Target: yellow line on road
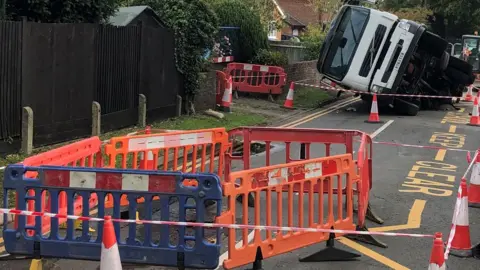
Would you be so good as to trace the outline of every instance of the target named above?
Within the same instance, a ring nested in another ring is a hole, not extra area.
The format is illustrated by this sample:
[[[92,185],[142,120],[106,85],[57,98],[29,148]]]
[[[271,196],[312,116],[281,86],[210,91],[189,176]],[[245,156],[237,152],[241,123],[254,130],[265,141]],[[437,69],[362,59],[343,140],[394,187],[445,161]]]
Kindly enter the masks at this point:
[[[340,243],[341,243],[353,249],[358,251],[367,256],[393,269],[398,270],[410,270],[410,269],[384,256],[374,251],[355,242],[351,240],[342,237],[338,239]]]
[[[454,125],[451,125],[449,129],[449,133],[455,133],[456,132],[456,128],[458,128]]]
[[[342,108],[346,106],[354,103],[361,99],[357,97],[358,98],[347,99],[349,100],[340,103],[321,111],[309,115],[297,120],[290,123],[285,124],[279,127],[286,127],[290,128],[295,127],[325,115]]]
[[[407,222],[406,224],[389,226],[379,227],[373,228],[369,228],[369,231],[376,232],[383,232],[403,230],[410,229],[416,229],[420,228],[421,224],[422,214],[424,210],[426,204],[426,200],[422,200],[416,199],[413,205],[410,210]]]
[[[436,161],[444,161],[444,160],[447,150],[443,149],[441,149],[439,150],[438,151],[436,155],[435,158]]]

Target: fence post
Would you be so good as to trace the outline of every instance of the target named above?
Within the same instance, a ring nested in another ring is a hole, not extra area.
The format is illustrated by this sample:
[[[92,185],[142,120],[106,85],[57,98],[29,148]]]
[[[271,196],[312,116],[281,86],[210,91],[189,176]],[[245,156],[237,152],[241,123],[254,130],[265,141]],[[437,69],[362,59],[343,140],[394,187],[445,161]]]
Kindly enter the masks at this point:
[[[143,128],[146,126],[146,122],[147,104],[147,100],[145,95],[143,94],[139,94],[138,114],[138,121],[137,125],[142,128]]]
[[[180,117],[182,114],[182,97],[179,95],[177,95],[177,115],[175,116]]]
[[[98,102],[94,101],[92,103],[92,136],[100,136],[101,132],[101,106]]]
[[[22,131],[21,152],[24,154],[29,155],[32,153],[33,149],[33,110],[29,107],[23,107],[22,114]]]

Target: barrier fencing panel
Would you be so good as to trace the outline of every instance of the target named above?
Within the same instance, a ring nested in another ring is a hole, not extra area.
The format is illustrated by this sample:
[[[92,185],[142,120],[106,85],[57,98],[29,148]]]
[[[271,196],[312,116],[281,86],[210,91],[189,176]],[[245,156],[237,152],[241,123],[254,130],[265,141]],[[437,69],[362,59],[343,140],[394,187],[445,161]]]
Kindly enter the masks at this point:
[[[223,186],[224,196],[228,198],[228,209],[217,219],[217,223],[228,224],[234,224],[236,220],[241,219],[243,224],[252,225],[249,220],[255,225],[301,227],[328,229],[332,228],[347,230],[355,230],[353,219],[353,184],[356,173],[355,165],[351,153],[333,156],[313,159],[236,172],[232,172]],[[259,249],[261,260],[269,258],[329,239],[329,233],[307,232],[289,232],[273,231],[262,232],[255,230],[252,243],[248,243],[248,229],[242,229],[239,236],[234,229],[228,229],[228,258],[223,265],[225,269],[235,268],[255,261],[258,257]],[[251,212],[247,205],[247,195],[254,193],[254,208]],[[323,164],[329,164],[330,168],[334,168],[327,172],[322,171]],[[236,248],[237,237],[244,242],[242,246]],[[236,202],[238,197],[243,198],[243,204],[237,206]],[[343,189],[344,193],[335,194],[335,189]],[[284,225],[284,217],[288,219]],[[298,197],[293,193],[299,192]]]
[[[145,168],[151,170],[177,171],[197,173],[198,172],[208,172],[223,175],[224,171],[224,156],[230,146],[228,139],[228,132],[223,128],[186,131],[176,131],[160,134],[148,134],[133,136],[129,136],[112,138],[105,146],[105,152],[107,156],[107,167],[129,169]],[[121,201],[121,206],[127,206],[129,201],[125,195]],[[112,199],[107,199],[106,206],[111,208],[112,204]],[[142,156],[150,156],[151,158],[145,159],[141,159]]]
[[[40,166],[44,165],[63,166],[98,167],[102,167],[101,142],[99,137],[92,137],[42,153],[25,159],[22,163],[25,166]],[[27,201],[27,208],[24,210],[33,211],[37,208],[37,205],[42,205],[43,208],[38,211],[51,212],[51,199],[46,192],[42,192],[40,201],[36,201],[38,196],[35,190],[29,190],[26,196],[22,197]],[[67,212],[67,201],[66,194],[63,192],[59,194],[58,213],[63,214]],[[82,210],[82,200],[78,197],[74,203],[74,214],[79,214]],[[47,233],[50,229],[50,220],[45,217],[42,226],[42,232]],[[25,221],[28,228],[36,224],[34,217],[28,216]],[[97,197],[91,196],[87,204],[91,207],[97,205]],[[37,171],[29,171],[26,176],[32,178],[37,177]],[[18,210],[19,203],[25,203],[25,201],[19,201],[18,193],[16,195],[16,205]],[[19,226],[19,218],[15,215],[15,227]],[[65,223],[66,219],[62,219],[58,222]],[[31,230],[26,232],[32,234]]]
[[[44,209],[41,199],[41,191],[48,191],[51,197],[51,213],[59,213],[60,193],[65,191],[68,207],[66,215],[74,215],[73,203],[76,195],[87,205],[92,196],[98,197],[98,217],[103,218],[105,214],[105,197],[110,194],[113,198],[113,214],[108,213],[115,219],[120,219],[120,199],[122,194],[127,194],[131,213],[143,209],[147,220],[152,220],[154,198],[159,199],[161,220],[169,221],[173,208],[169,203],[172,198],[178,199],[178,221],[185,223],[187,210],[195,210],[197,222],[208,222],[204,201],[214,201],[216,205],[214,218],[218,216],[221,210],[222,192],[219,177],[213,174],[186,174],[179,172],[166,172],[116,169],[61,167],[48,166],[36,167],[25,167],[21,165],[10,165],[5,169],[4,192],[15,190],[19,197],[17,210],[27,210],[27,200],[35,200],[35,211],[40,212]],[[179,231],[176,243],[172,245],[170,235],[172,226],[128,223],[128,237],[123,242],[120,238],[120,224],[115,221],[114,226],[120,251],[121,261],[127,263],[208,269],[214,269],[218,264],[220,249],[220,229],[209,228],[215,232],[215,243],[209,243],[205,238],[206,229],[199,227],[192,228],[183,226],[173,227]],[[36,215],[34,226],[25,225],[25,216],[19,216],[18,228],[10,229],[4,226],[3,235],[7,252],[13,254],[72,259],[100,260],[103,222],[98,222],[97,227],[98,235],[94,240],[88,229],[89,225],[87,220],[82,221],[83,230],[80,236],[74,236],[74,220],[67,220],[67,230],[65,238],[59,237],[59,222],[57,218],[49,217],[52,231],[48,237],[43,234],[42,225],[44,219]],[[139,226],[144,226],[144,241],[135,238]],[[157,245],[152,238],[154,233],[160,233],[160,239]],[[198,182],[196,186],[187,186],[183,184],[186,180]],[[85,207],[80,214],[88,218],[90,209]],[[145,198],[143,205],[137,204],[137,197]],[[151,226],[160,226],[160,232],[154,232]],[[32,236],[25,234],[25,229],[35,232]],[[33,197],[26,194],[29,189],[35,192]],[[3,207],[7,207],[5,198]]]
[[[286,74],[283,68],[275,66],[268,66],[251,64],[235,63],[229,63],[225,69],[225,73],[233,77],[233,91],[270,94],[274,95],[278,95],[282,93],[282,89],[286,82]]]
[[[233,166],[240,167],[246,170],[251,169],[251,149],[253,143],[264,143],[265,147],[264,162],[258,161],[254,165],[258,167],[267,166],[274,164],[295,162],[295,161],[314,158],[312,152],[328,157],[334,154],[348,154],[355,156],[355,143],[360,144],[357,150],[358,156],[361,154],[362,163],[355,159],[356,172],[352,180],[357,187],[353,192],[358,195],[358,205],[361,210],[358,218],[360,227],[364,227],[365,216],[380,224],[383,221],[375,215],[369,207],[368,202],[368,192],[372,187],[372,141],[370,136],[360,131],[351,130],[284,128],[260,127],[243,127],[229,131],[230,141],[243,141],[243,150],[241,154],[235,153],[231,153],[226,156],[225,163],[225,175],[229,175]],[[335,172],[338,168],[335,162],[326,161],[322,163],[321,171],[325,175]],[[275,148],[285,150],[284,156]],[[253,197],[250,196],[249,201],[251,207],[253,204]],[[333,189],[333,193],[342,192],[342,190]],[[297,185],[294,192],[299,192]],[[319,187],[316,187],[316,192],[319,192]],[[322,189],[328,190],[326,186]],[[368,190],[361,190],[366,187]],[[369,212],[364,215],[365,211]]]

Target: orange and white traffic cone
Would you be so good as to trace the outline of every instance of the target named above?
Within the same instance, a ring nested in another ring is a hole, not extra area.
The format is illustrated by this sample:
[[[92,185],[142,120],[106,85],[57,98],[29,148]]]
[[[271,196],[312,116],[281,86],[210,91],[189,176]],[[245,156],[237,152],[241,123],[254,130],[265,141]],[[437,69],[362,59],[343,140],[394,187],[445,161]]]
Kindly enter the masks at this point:
[[[451,245],[450,255],[451,254],[458,257],[472,257],[472,247],[470,235],[469,224],[468,201],[468,195],[466,179],[462,178],[460,186],[461,190],[461,197],[456,199],[460,201],[457,210],[457,216],[454,215],[452,222],[452,226],[455,226],[455,230]]]
[[[294,89],[294,82],[291,82],[287,96],[283,106],[283,108],[292,109],[294,109],[293,105]]]
[[[373,94],[373,96],[371,110],[369,117],[369,119],[364,122],[368,123],[383,123],[383,121],[380,121],[378,109],[377,96],[376,94]]]
[[[467,125],[474,126],[480,126],[479,108],[479,103],[478,105],[479,99],[480,98],[475,97],[474,104],[472,111],[471,117],[470,119],[470,123]]]
[[[480,153],[478,153],[477,157],[474,164],[473,164],[468,191],[468,202],[470,207],[479,208],[480,208]],[[467,160],[469,159],[471,158],[467,158]]]
[[[114,228],[112,221],[110,216],[105,216],[104,219],[102,246],[100,264],[100,270],[122,270],[122,266]]]
[[[442,234],[440,233],[435,233],[435,238],[433,242],[432,253],[431,251],[430,261],[429,265],[428,270],[445,270],[446,266],[444,256],[444,246],[442,240]]]
[[[223,112],[231,113],[229,112],[231,112],[231,108],[230,108],[232,100],[233,81],[231,76],[229,76],[225,85],[225,90],[222,99],[222,106]]]
[[[467,87],[467,91],[464,101],[468,102],[472,102],[473,100],[473,85],[471,85]]]

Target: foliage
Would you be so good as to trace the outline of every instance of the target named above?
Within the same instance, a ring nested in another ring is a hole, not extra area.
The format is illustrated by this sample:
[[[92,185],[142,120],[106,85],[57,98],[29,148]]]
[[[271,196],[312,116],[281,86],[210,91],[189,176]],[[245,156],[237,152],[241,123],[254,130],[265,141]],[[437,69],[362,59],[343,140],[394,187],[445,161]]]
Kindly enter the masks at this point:
[[[26,17],[30,21],[49,23],[100,23],[105,21],[112,15],[114,14],[119,5],[119,0],[33,0],[26,1],[24,0],[6,0],[6,17],[11,20],[21,20],[21,17]]]
[[[235,31],[230,37],[232,43],[236,43],[241,44],[241,50],[235,53],[236,61],[243,62],[247,62],[253,58],[259,50],[268,48],[267,38],[267,34],[261,22],[260,16],[256,13],[248,6],[247,6],[243,0],[215,0],[212,4],[219,19],[219,24],[222,26],[240,27],[240,31]]]
[[[304,44],[306,48],[305,51],[305,60],[313,60],[318,59],[321,47],[325,37],[326,31],[322,25],[309,25],[306,30],[301,36],[301,40]]]
[[[169,28],[175,30],[176,44],[176,55],[177,67],[181,73],[185,74],[185,87],[186,93],[190,99],[191,103],[199,87],[199,74],[203,66],[204,62],[202,58],[206,49],[212,48],[215,36],[218,30],[218,20],[216,15],[209,5],[200,0],[133,0],[133,5],[149,5],[163,19]]]
[[[251,63],[264,65],[273,66],[280,66],[282,67],[288,65],[288,60],[287,56],[280,52],[271,50],[263,49],[261,49],[251,61]]]
[[[249,7],[252,13],[259,15],[262,24],[265,29],[268,29],[268,25],[273,21],[279,23],[281,22],[280,18],[276,18],[273,11],[276,7],[274,1],[270,0],[242,0],[245,6]],[[214,6],[230,0],[204,0]]]
[[[403,8],[407,8],[411,10],[419,9],[430,10],[432,15],[427,17],[428,22],[430,23],[437,34],[444,36],[449,34],[452,36],[461,36],[462,34],[473,33],[474,30],[477,30],[480,25],[480,0],[451,0],[447,1],[443,0],[431,0],[427,1],[421,0],[406,0],[402,1],[394,0],[384,0],[382,4],[382,8],[391,12],[396,12]]]
[[[396,15],[400,18],[409,20],[424,24],[428,24],[428,18],[433,15],[433,11],[429,9],[421,7],[417,7],[413,8],[402,8],[398,10],[393,12]]]
[[[338,11],[343,4],[344,0],[309,0],[310,3],[319,14],[319,15],[322,19],[326,14],[329,18],[333,18],[333,17]]]
[[[232,55],[231,43],[229,38],[227,36],[223,36],[216,40],[212,50],[213,56],[213,57],[217,57],[230,56]]]

